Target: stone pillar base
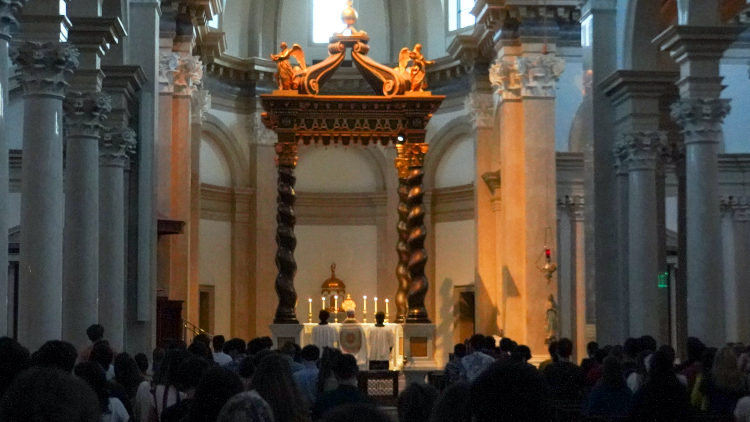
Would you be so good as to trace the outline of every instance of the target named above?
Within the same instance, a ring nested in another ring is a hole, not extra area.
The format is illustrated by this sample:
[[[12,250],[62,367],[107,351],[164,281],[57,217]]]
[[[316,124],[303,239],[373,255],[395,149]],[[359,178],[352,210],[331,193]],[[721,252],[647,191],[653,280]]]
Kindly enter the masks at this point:
[[[278,348],[291,341],[301,346],[302,334],[304,326],[301,324],[270,324],[270,328],[272,335],[272,339],[274,343],[274,347]]]
[[[402,369],[406,378],[407,384],[414,382],[425,383],[425,377],[429,372],[440,370],[435,359],[435,340],[436,324],[403,324],[403,352],[405,362]]]

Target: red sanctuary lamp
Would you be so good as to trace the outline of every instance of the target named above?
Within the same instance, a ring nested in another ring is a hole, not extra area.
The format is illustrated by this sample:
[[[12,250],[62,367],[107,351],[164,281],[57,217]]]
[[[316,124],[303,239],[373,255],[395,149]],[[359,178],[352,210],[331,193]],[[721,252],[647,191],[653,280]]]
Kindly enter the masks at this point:
[[[545,262],[543,266],[539,269],[544,273],[545,278],[549,281],[551,281],[553,275],[557,269],[557,264],[552,261],[551,253],[551,249],[545,246],[544,250]]]

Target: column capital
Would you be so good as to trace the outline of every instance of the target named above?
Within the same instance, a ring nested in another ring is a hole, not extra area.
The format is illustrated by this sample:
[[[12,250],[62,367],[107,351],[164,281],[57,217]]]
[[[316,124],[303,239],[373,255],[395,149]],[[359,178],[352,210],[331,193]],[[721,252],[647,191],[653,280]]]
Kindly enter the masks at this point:
[[[211,103],[212,99],[210,91],[201,88],[193,91],[191,99],[192,123],[200,125],[203,123],[206,116],[211,107]]]
[[[682,133],[686,144],[709,143],[718,143],[720,135],[722,131],[722,124],[724,119],[731,109],[730,103],[730,99],[720,99],[716,98],[712,99],[694,98],[687,99],[683,98],[675,102],[671,107],[671,116],[682,129]]]
[[[0,0],[0,39],[11,40],[11,33],[16,30],[18,24],[17,17],[25,4],[26,4],[27,0]]]
[[[489,78],[493,88],[497,88],[496,94],[504,100],[519,100],[521,97],[521,93],[523,86],[516,58],[508,57],[503,57],[497,59],[493,65],[489,68]]]
[[[501,186],[501,174],[499,170],[492,172],[486,172],[481,176],[487,186],[490,190],[490,191],[494,196],[498,192]]]
[[[584,197],[581,195],[565,195],[565,196],[558,198],[557,204],[558,206],[558,210],[567,212],[572,221],[584,221],[585,201]]]
[[[136,134],[134,130],[123,124],[113,127],[104,127],[99,144],[100,150],[99,156],[100,158],[100,166],[105,167],[120,167],[124,169],[128,167],[130,160],[129,156],[134,154],[136,150]]]
[[[171,53],[160,53],[158,74],[159,88],[160,92],[167,92],[169,93],[174,92],[174,76],[178,66],[179,57],[179,53],[169,52]]]
[[[742,222],[746,222],[750,221],[750,198],[743,196],[723,196],[720,200],[720,205],[722,214],[730,216],[735,221]]]
[[[543,54],[535,57],[519,57],[516,62],[521,78],[522,88],[521,93],[524,98],[531,97],[554,98],[556,95],[556,84],[564,70],[565,60],[552,54]]]
[[[193,95],[191,94],[199,88],[202,83],[204,67],[199,57],[188,55],[180,54],[177,62],[177,66],[174,72],[173,84],[175,94]]]
[[[10,57],[17,66],[19,71],[19,79],[25,96],[36,95],[49,95],[63,98],[68,84],[67,79],[79,65],[78,57],[79,53],[77,49],[68,44],[47,42],[43,43],[26,41],[12,46],[10,53]]]
[[[616,145],[627,164],[628,171],[651,170],[655,170],[657,162],[662,156],[667,146],[667,140],[666,133],[662,131],[637,131],[621,133]]]
[[[255,143],[258,145],[275,145],[278,139],[278,135],[272,130],[267,127],[263,122],[262,113],[254,113],[249,121],[249,132],[254,134]]]
[[[474,91],[469,94],[465,99],[465,107],[475,129],[490,129],[493,127],[494,119],[494,111],[495,101],[493,95],[490,93],[482,93]]]
[[[103,121],[107,118],[111,109],[111,98],[108,93],[96,92],[69,92],[63,101],[64,119],[64,125],[68,136],[89,136],[94,137],[99,136]]]
[[[275,144],[275,148],[277,155],[276,159],[275,159],[277,167],[286,167],[295,168],[297,164],[297,154],[298,146],[296,142],[292,143],[283,142],[279,142]]]

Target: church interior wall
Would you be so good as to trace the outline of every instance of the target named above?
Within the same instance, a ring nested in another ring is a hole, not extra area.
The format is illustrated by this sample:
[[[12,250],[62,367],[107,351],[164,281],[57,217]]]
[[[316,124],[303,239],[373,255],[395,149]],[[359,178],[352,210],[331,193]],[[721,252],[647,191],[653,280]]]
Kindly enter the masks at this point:
[[[231,247],[232,225],[230,221],[213,221],[201,218],[200,225],[200,285],[207,285],[214,286],[214,326],[213,333],[230,333],[231,321],[231,300],[232,260],[234,255]],[[240,256],[234,259],[241,259]]]
[[[735,63],[736,61],[722,63],[720,67],[721,76],[725,77],[722,83],[728,87],[722,92],[722,98],[726,98],[731,99],[731,112],[726,116],[723,127],[724,143],[726,153],[750,153],[750,142],[748,142],[748,133],[750,133],[750,121],[747,119],[746,110],[750,109],[750,82],[748,75],[747,59],[739,63]]]
[[[458,139],[449,146],[442,157],[436,171],[434,188],[438,189],[470,184],[474,184],[475,150],[474,140],[469,138]]]
[[[578,110],[583,100],[583,69],[580,55],[571,57],[566,57],[565,69],[560,78],[557,87],[555,106],[555,149],[559,152],[570,151],[570,140],[569,138],[572,126]]]
[[[219,186],[230,187],[232,183],[231,173],[227,162],[219,148],[214,141],[207,137],[204,137],[201,143],[200,150],[200,182]]]
[[[382,175],[378,175],[375,168],[377,165],[372,158],[368,158],[371,152],[375,154],[383,154],[373,147],[366,147],[355,146],[348,148],[341,146],[332,146],[328,147],[309,145],[299,147],[298,154],[298,164],[296,169],[297,183],[295,189],[299,192],[308,192],[319,193],[323,192],[338,193],[373,192],[383,189]]]
[[[244,114],[223,110],[211,109],[206,119],[210,123],[212,122],[222,130],[228,132],[229,137],[228,141],[232,142],[234,147],[238,147],[242,155],[240,158],[245,162],[249,161],[250,157],[250,144],[249,139],[251,139],[249,131],[250,127],[248,122],[252,117]]]
[[[244,57],[249,56],[250,50],[250,43],[251,33],[258,32],[255,25],[248,26],[248,17],[252,20],[253,16],[252,11],[257,2],[245,0],[243,1],[231,1],[225,2],[224,10],[220,17],[220,28],[226,35],[227,39],[232,41],[227,43],[226,54],[238,57]]]

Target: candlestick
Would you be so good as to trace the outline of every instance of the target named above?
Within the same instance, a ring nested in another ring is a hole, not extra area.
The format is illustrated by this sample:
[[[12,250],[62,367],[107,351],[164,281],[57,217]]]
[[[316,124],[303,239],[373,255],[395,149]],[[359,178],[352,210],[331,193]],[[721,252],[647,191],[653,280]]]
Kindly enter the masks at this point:
[[[363,296],[363,323],[366,323],[366,318],[367,310],[366,306],[367,300],[367,296]]]
[[[374,313],[377,314],[378,310],[378,299],[376,296],[374,299]]]
[[[322,300],[322,306],[321,310],[325,310],[326,309],[325,302],[326,299],[323,295]]]
[[[308,317],[309,321],[307,322],[312,323],[312,298],[310,298],[308,299],[309,305],[309,313]]]
[[[334,307],[335,323],[338,323],[338,295],[336,295],[334,296],[335,302]]]
[[[385,299],[385,308],[386,306],[385,315],[385,322],[387,323],[389,319],[389,299]]]

